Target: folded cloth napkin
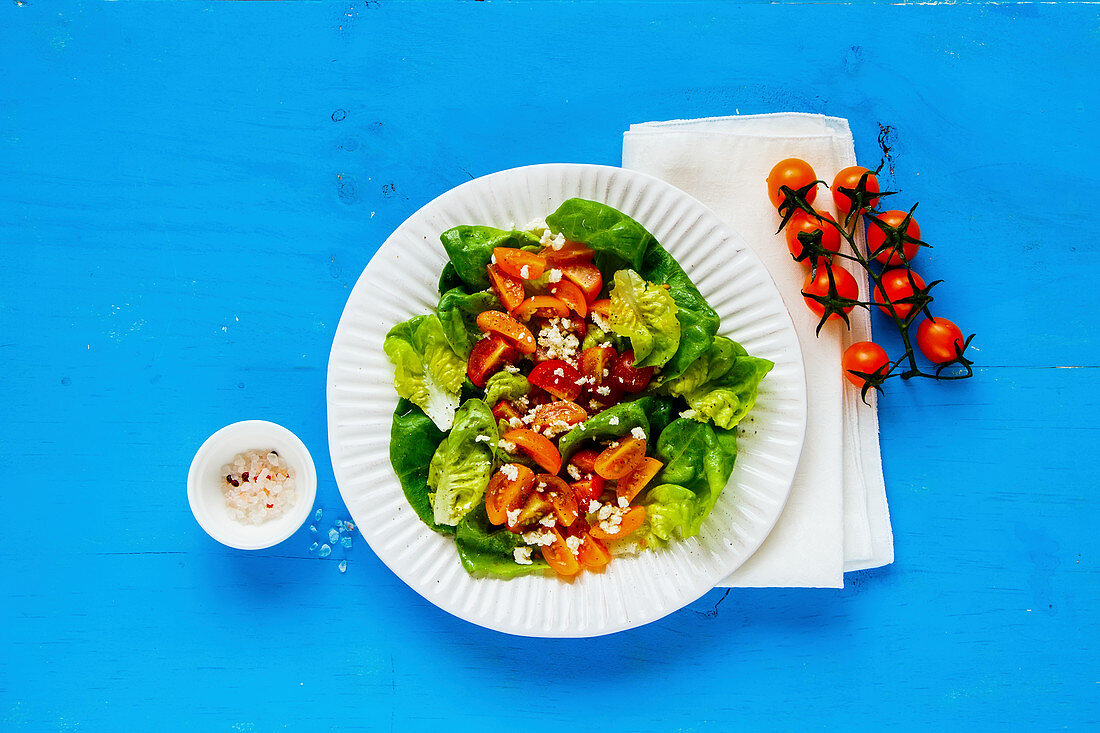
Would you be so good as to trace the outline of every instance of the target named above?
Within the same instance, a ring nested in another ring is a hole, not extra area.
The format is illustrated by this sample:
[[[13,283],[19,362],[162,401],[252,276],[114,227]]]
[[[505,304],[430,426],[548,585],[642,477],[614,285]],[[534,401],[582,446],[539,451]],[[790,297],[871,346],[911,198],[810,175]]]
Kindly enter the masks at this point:
[[[892,536],[881,465],[875,391],[864,405],[857,389],[844,379],[840,364],[843,350],[854,341],[870,340],[870,316],[864,308],[852,311],[850,332],[834,322],[815,335],[818,319],[807,308],[800,293],[806,270],[790,257],[783,235],[775,233],[781,219],[768,201],[765,180],[775,162],[794,156],[808,161],[822,180],[830,181],[841,168],[856,164],[853,139],[846,120],[818,115],[785,113],[635,124],[624,134],[623,167],[644,172],[673,184],[703,202],[743,236],[769,270],[791,314],[804,355],[808,392],[808,419],[806,441],[786,507],[774,529],[758,551],[719,586],[843,587],[843,572],[881,566],[893,562]],[[868,282],[856,263],[845,263],[860,284],[860,299],[867,300]],[[829,192],[822,187],[814,204],[835,214]]]

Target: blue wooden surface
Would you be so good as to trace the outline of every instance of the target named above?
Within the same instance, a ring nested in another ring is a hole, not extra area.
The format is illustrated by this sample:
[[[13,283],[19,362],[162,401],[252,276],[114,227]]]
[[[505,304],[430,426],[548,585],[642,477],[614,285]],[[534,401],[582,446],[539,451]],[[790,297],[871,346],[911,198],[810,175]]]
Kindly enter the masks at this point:
[[[1094,288],[1098,249],[1093,223],[1100,15],[1095,5],[571,4],[75,4],[28,0],[0,4],[0,475],[6,515],[0,553],[0,729],[314,729],[477,729],[548,713],[563,728],[618,718],[630,729],[699,731],[895,723],[900,727],[1086,727],[1100,720],[1096,491],[1098,358]],[[919,200],[924,237],[935,245],[920,272],[947,281],[937,292],[942,312],[977,334],[978,376],[970,382],[897,386],[881,404],[883,453],[898,556],[892,567],[850,576],[845,590],[715,590],[682,611],[645,628],[587,641],[524,640],[482,630],[446,615],[405,587],[359,541],[345,573],[308,553],[308,529],[268,552],[243,553],[218,546],[193,522],[183,484],[192,453],[209,433],[234,419],[268,418],[296,430],[315,454],[326,520],[345,516],[326,452],[324,393],[327,352],[348,290],[383,238],[418,206],[469,177],[536,162],[619,163],[621,131],[633,121],[790,109],[849,117],[864,164],[887,160],[906,203]]]

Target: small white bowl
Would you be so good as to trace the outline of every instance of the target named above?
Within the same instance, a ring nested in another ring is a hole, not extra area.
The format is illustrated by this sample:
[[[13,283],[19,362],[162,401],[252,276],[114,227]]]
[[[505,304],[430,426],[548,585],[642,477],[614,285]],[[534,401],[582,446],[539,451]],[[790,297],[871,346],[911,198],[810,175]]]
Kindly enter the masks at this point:
[[[288,538],[301,527],[311,512],[316,496],[317,479],[315,465],[307,448],[297,436],[282,426],[263,420],[249,420],[230,424],[211,435],[198,450],[191,464],[187,481],[188,500],[196,520],[211,537],[226,546],[246,550],[254,550],[270,547]],[[274,450],[295,470],[296,504],[281,516],[256,525],[242,524],[231,517],[226,506],[223,489],[225,479],[221,469],[238,454],[248,450]]]

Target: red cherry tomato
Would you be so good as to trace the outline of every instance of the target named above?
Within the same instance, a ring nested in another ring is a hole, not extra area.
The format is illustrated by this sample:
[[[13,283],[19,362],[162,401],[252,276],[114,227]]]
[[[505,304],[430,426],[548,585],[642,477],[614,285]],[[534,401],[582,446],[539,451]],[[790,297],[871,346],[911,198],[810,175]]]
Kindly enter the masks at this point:
[[[798,210],[791,217],[786,227],[785,234],[787,245],[793,257],[798,258],[803,253],[803,244],[798,238],[798,234],[802,232],[809,234],[818,231],[822,232],[821,245],[830,252],[834,253],[840,251],[841,239],[835,220],[831,215],[825,212],[819,212],[821,217],[833,223],[824,222],[805,211]],[[807,265],[813,264],[809,257],[802,261]]]
[[[611,363],[609,380],[612,385],[629,393],[639,393],[647,387],[652,378],[654,371],[654,367],[634,368],[634,350],[628,350],[614,358]]]
[[[511,364],[518,360],[520,356],[519,351],[511,346],[498,336],[491,335],[480,340],[474,345],[468,358],[467,373],[470,379],[476,386],[483,388],[488,377],[500,370],[507,364]]]
[[[866,232],[868,251],[873,254],[876,260],[888,266],[897,266],[907,262],[911,262],[921,248],[918,244],[906,241],[901,242],[901,252],[900,257],[897,248],[897,242],[882,251],[878,251],[887,241],[887,232],[875,221],[868,218]],[[908,212],[894,210],[884,212],[877,217],[888,226],[896,228],[900,227]],[[903,233],[914,239],[920,240],[920,227],[915,219],[911,218]]]
[[[597,385],[602,384],[605,378],[605,372],[609,373],[610,365],[617,355],[614,349],[610,346],[606,347],[595,346],[584,350],[581,354],[579,361],[580,372],[590,379],[590,384]]]
[[[523,280],[533,280],[541,277],[545,269],[546,261],[542,255],[520,249],[503,247],[498,247],[493,250],[494,263],[505,273],[513,277]]]
[[[535,478],[536,490],[547,498],[552,507],[557,522],[562,526],[568,527],[574,523],[579,516],[578,503],[572,487],[559,477],[547,474],[538,474]]]
[[[584,319],[587,314],[588,308],[587,302],[584,294],[577,285],[570,281],[564,280],[550,285],[551,293],[565,304],[578,315],[580,319]]]
[[[584,294],[587,302],[592,303],[596,300],[603,285],[602,276],[599,269],[595,265],[588,263],[578,263],[560,266],[560,268],[564,276],[578,286]]]
[[[829,272],[832,272],[837,294],[841,297],[853,299],[858,298],[858,286],[853,276],[841,267],[826,267],[818,267],[816,276],[810,275],[804,280],[802,291],[804,295],[812,295],[825,296],[829,294]],[[824,315],[825,309],[822,303],[808,297],[803,297],[810,310],[820,317]],[[845,313],[850,312],[854,306],[843,307]],[[830,315],[830,320],[837,319],[838,315],[834,313]]]
[[[506,274],[495,265],[489,264],[487,270],[492,287],[504,308],[510,312],[514,311],[523,301],[525,297],[524,287],[521,280]]]
[[[558,433],[568,430],[587,419],[588,415],[584,408],[574,402],[563,400],[559,400],[540,405],[535,408],[531,426],[534,430],[543,432],[548,428]]]
[[[578,370],[563,360],[549,360],[537,363],[528,377],[528,381],[532,384],[563,400],[573,401],[580,395],[582,387],[578,382],[582,376]]]
[[[579,505],[583,509],[587,509],[588,505],[591,501],[598,501],[604,489],[606,481],[596,473],[590,476],[572,483],[572,488]]]
[[[816,180],[816,174],[813,169],[806,161],[795,158],[790,158],[781,161],[774,166],[767,177],[767,184],[769,197],[775,207],[779,207],[783,202],[785,197],[779,188],[782,186],[786,186],[793,190],[803,188]],[[816,196],[816,186],[805,195],[806,203],[812,203]]]
[[[875,342],[856,342],[847,348],[842,357],[842,369],[847,380],[857,387],[862,388],[865,382],[864,378],[851,373],[851,370],[867,374],[872,374],[885,365],[889,364],[889,358],[885,350]]]
[[[880,308],[886,315],[891,316],[890,307],[885,303],[894,303],[893,308],[899,318],[905,320],[914,309],[913,304],[901,303],[896,302],[913,295],[916,289],[922,289],[926,286],[922,278],[916,273],[904,268],[896,268],[882,273],[882,288],[874,287],[874,297],[877,302],[881,303]],[[910,283],[910,274],[913,279]]]
[[[567,241],[559,250],[549,246],[543,248],[541,254],[545,257],[548,267],[553,268],[562,265],[591,262],[595,255],[595,251],[581,243]]]
[[[515,309],[514,314],[516,318],[525,321],[529,320],[534,316],[546,318],[553,317],[566,317],[569,313],[568,305],[554,296],[536,295],[527,298]]]
[[[842,187],[855,190],[862,176],[866,173],[867,177],[865,189],[869,193],[876,193],[880,191],[878,179],[875,174],[864,167],[858,166],[852,166],[843,169],[837,173],[832,185],[832,196],[839,213],[846,214],[851,210],[853,203],[848,195],[838,190]],[[870,206],[876,205],[879,197],[875,197],[866,202]]]
[[[940,364],[954,361],[965,345],[965,339],[959,327],[952,322],[942,317],[922,321],[917,330],[917,344],[924,356],[934,363]]]

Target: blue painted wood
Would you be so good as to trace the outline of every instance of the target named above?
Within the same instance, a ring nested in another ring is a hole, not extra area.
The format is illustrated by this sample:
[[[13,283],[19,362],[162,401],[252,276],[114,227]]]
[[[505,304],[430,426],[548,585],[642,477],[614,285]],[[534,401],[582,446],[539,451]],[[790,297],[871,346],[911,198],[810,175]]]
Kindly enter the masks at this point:
[[[908,727],[1085,727],[1098,721],[1096,426],[1100,380],[1091,279],[1100,247],[1089,223],[1096,163],[1098,16],[1095,5],[571,4],[79,4],[24,0],[0,5],[0,474],[6,518],[0,553],[0,729],[131,729],[155,720],[170,729],[478,729],[546,709],[563,727],[619,717],[629,729],[698,731],[868,724]],[[633,121],[790,109],[849,117],[865,164],[886,161],[906,204],[919,199],[923,233],[934,245],[920,271],[947,281],[937,292],[942,312],[977,334],[978,376],[968,383],[905,385],[882,402],[883,448],[897,548],[894,566],[851,576],[845,590],[720,590],[647,628],[589,641],[522,640],[484,631],[442,613],[403,586],[360,541],[348,555],[348,573],[307,553],[308,528],[273,550],[246,554],[218,547],[194,523],[183,497],[191,454],[211,431],[232,420],[260,417],[286,424],[304,439],[317,459],[325,521],[345,516],[325,450],[324,371],[335,324],[352,283],[384,237],[418,206],[469,177],[538,161],[619,162],[620,132]]]

